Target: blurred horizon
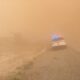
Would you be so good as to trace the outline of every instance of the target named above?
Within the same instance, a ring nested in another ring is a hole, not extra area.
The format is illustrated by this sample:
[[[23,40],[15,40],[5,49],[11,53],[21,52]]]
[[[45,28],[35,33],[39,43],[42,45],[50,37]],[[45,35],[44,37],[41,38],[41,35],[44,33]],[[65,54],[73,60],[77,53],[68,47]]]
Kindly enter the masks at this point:
[[[51,37],[50,39],[51,35],[55,32],[58,32],[62,34],[69,43],[74,44],[79,46],[80,40],[77,38],[79,38],[80,20],[80,4],[79,6],[80,0],[62,0],[39,0],[30,0],[32,1],[24,0],[4,0],[0,0],[0,31],[0,38],[12,38],[10,39],[14,41],[16,36],[19,41],[22,37],[23,41],[22,41],[23,43],[25,39],[26,42],[36,42],[41,41],[46,42],[50,41]]]

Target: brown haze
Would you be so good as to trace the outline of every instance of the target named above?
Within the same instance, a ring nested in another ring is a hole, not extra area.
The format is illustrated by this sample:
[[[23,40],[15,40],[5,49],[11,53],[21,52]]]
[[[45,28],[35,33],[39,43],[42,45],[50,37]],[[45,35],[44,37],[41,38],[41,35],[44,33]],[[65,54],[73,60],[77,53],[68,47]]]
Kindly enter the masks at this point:
[[[74,39],[79,37],[79,31],[80,21],[79,23],[80,19],[80,7],[79,5],[80,1],[78,0],[56,0],[58,1],[54,0],[16,0],[18,1],[14,0],[13,1],[11,0],[0,0],[0,36],[6,36],[4,37],[10,36],[12,37],[13,35],[18,33],[19,34],[27,38],[28,39],[36,39],[34,40],[41,39],[45,39],[43,38],[48,37],[54,32],[59,32],[63,34],[68,38],[70,38]]]
[[[52,33],[57,32],[63,34],[68,44],[77,50],[79,50],[80,44],[80,0],[0,0],[0,33],[1,43],[3,42],[4,44],[11,45],[16,41],[15,45],[16,44],[20,41],[20,45],[22,42],[22,44],[29,43],[29,44],[36,43],[33,46],[37,43],[44,44],[49,42],[50,40],[50,35],[51,37]]]

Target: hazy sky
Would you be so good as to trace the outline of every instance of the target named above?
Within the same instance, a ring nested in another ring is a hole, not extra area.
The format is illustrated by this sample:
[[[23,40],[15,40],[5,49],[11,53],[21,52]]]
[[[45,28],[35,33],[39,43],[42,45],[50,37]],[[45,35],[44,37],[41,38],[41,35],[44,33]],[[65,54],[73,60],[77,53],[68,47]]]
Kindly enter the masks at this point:
[[[75,31],[77,33],[79,29],[78,29],[80,25],[80,0],[0,0],[0,36],[11,36],[15,33],[17,32],[20,33],[25,36],[25,35],[29,34],[30,35],[34,35],[38,34],[39,35],[43,34],[43,35],[51,33],[55,31],[60,31],[64,33],[68,32],[69,34],[71,31],[72,35]]]

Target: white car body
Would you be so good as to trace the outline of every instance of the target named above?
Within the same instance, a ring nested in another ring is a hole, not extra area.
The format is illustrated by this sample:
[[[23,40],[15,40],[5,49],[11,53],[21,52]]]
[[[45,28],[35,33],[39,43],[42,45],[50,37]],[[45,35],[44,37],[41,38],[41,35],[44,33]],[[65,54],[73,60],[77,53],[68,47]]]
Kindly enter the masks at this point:
[[[56,47],[65,46],[67,45],[65,41],[66,40],[59,40],[57,41],[53,41],[52,43],[52,47]]]

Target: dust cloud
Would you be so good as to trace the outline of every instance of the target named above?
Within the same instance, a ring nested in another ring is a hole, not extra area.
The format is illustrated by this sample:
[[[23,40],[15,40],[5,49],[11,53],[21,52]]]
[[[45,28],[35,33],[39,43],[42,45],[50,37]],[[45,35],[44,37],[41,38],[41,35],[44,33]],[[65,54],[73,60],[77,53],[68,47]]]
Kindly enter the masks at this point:
[[[5,50],[8,46],[9,48],[11,47],[13,48],[14,46],[19,45],[33,46],[35,45],[37,47],[36,45],[40,46],[44,44],[45,46],[50,40],[50,38],[53,33],[56,32],[60,33],[64,35],[66,42],[67,40],[68,45],[73,46],[73,48],[78,49],[79,51],[80,43],[80,4],[80,0],[0,0],[0,43],[1,48],[0,50],[2,50],[2,45],[3,47],[3,51],[5,46]]]
[[[74,40],[79,42],[79,35],[80,17],[79,13],[80,15],[80,4],[79,6],[80,1],[79,0],[75,1],[77,0],[70,0],[72,1],[66,0],[68,1],[61,0],[55,1],[57,0],[16,0],[18,1],[14,0],[15,1],[10,0],[6,1],[8,0],[0,0],[0,36],[3,37],[14,37],[15,35],[15,33],[20,35],[27,39],[27,41],[35,41],[35,42],[39,40],[46,41],[50,38],[50,35],[54,32],[58,32],[63,34],[67,40],[72,41],[70,42],[74,41]],[[78,39],[78,40],[76,39],[77,37]]]

